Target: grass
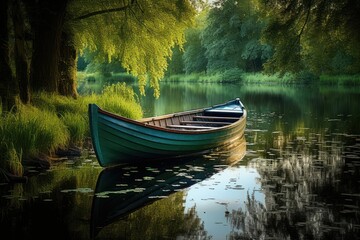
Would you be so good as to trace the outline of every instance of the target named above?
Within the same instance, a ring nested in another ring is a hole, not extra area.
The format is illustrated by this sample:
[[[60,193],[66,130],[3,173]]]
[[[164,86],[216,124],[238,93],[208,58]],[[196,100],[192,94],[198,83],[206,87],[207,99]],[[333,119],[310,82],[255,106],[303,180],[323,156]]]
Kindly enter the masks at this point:
[[[261,73],[246,73],[236,70],[230,70],[222,73],[208,74],[203,73],[199,74],[181,75],[176,75],[170,76],[164,79],[164,81],[171,82],[191,82],[214,83],[243,83],[264,84],[275,84],[273,83],[284,84],[299,83],[297,76],[292,74],[287,74],[280,76],[279,74],[269,75]]]
[[[213,74],[198,73],[194,73],[192,74],[182,74],[172,75],[165,78],[164,77],[164,81],[169,82],[187,82],[206,83],[219,83],[223,81],[222,75],[221,73]]]
[[[1,140],[1,145],[8,145],[9,147],[14,146],[17,153],[22,153],[23,156],[28,157],[32,157],[42,152],[50,152],[55,150],[57,146],[63,146],[67,144],[69,140],[69,136],[66,127],[56,115],[56,114],[46,110],[41,110],[31,106],[20,106],[18,111],[14,114],[6,114],[2,119],[0,131],[0,135],[3,136]]]
[[[184,75],[174,75],[164,78],[164,81],[169,82],[186,82],[209,83],[225,83],[229,82],[234,83],[259,84],[283,84],[287,85],[298,84],[313,84],[328,85],[351,86],[360,86],[360,74],[350,75],[325,75],[317,76],[309,72],[305,71],[295,74],[287,73],[282,75],[278,74],[252,73],[248,73],[242,72],[236,69],[232,69],[222,73],[208,74],[204,73],[200,73]]]
[[[53,94],[38,93],[33,96],[32,105],[20,105],[16,113],[4,113],[0,115],[0,156],[0,167],[1,167],[16,175],[22,174],[19,167],[20,160],[35,157],[40,154],[52,155],[56,149],[69,147],[74,145],[81,146],[86,138],[90,137],[88,118],[88,103],[95,103],[106,110],[134,119],[138,119],[142,117],[142,110],[137,97],[131,88],[127,87],[125,83],[106,86],[101,95],[97,94],[93,94],[86,96],[82,96],[77,99],[70,98]]]
[[[96,93],[100,94],[102,92],[103,86],[110,86],[114,84],[126,82],[124,83],[132,83],[136,82],[136,77],[130,74],[126,73],[114,73],[102,74],[98,72],[94,73],[81,72],[77,72],[78,86],[78,92],[83,95],[87,94]]]
[[[360,74],[356,74],[352,75],[324,75],[320,76],[320,83],[324,85],[331,85],[350,86],[356,86],[360,85]]]

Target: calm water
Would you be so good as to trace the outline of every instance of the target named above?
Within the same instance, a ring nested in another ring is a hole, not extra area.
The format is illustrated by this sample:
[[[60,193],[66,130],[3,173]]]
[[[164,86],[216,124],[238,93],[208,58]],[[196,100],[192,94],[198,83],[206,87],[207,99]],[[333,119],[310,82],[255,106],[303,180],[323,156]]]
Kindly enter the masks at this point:
[[[360,239],[360,89],[327,87],[320,88],[264,86],[251,85],[247,86],[211,84],[162,84],[160,99],[154,100],[149,92],[141,101],[146,117],[207,106],[224,102],[239,96],[249,112],[245,137],[229,149],[221,149],[200,157],[182,160],[171,165],[126,166],[107,170],[100,168],[91,150],[81,159],[71,159],[39,174],[36,169],[32,169],[35,175],[26,184],[0,185],[1,234],[10,234],[11,239],[212,239]]]

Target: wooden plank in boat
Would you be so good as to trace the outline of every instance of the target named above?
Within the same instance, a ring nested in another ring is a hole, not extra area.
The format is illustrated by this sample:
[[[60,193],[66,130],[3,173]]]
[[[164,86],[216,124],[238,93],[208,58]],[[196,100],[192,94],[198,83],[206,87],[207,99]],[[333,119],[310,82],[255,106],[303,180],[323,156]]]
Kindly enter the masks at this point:
[[[200,119],[215,120],[215,121],[218,120],[224,120],[235,121],[239,120],[239,118],[233,117],[226,117],[210,116],[195,116],[192,118],[196,119]]]
[[[172,128],[187,129],[214,129],[214,127],[199,126],[195,126],[181,125],[169,125],[166,127]]]
[[[205,124],[220,125],[228,125],[232,123],[230,122],[222,122],[206,121],[180,121],[180,124],[193,124],[198,125]]]

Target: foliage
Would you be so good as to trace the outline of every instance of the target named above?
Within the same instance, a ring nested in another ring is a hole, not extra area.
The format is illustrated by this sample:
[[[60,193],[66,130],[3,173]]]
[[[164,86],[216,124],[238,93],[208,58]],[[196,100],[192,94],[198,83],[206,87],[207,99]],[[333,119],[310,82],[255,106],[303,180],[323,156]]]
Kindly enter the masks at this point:
[[[182,59],[184,54],[183,50],[181,50],[179,46],[175,46],[172,51],[173,52],[172,57],[171,59],[168,59],[168,66],[166,71],[165,76],[169,76],[175,74],[180,74],[184,73],[184,64]]]
[[[137,78],[130,74],[126,73],[112,73],[111,76],[104,76],[103,74],[99,73],[90,73],[78,72],[78,83],[77,90],[80,95],[88,95],[93,93],[97,94],[101,94],[104,86],[115,84],[120,82],[124,82],[130,84],[136,83]]]
[[[242,70],[238,68],[232,68],[234,69],[229,69],[223,72],[222,74],[222,78],[223,78],[222,82],[241,82],[242,80],[243,70]]]
[[[125,1],[122,6],[115,0],[109,0],[105,2],[93,2],[89,5],[80,0],[76,1],[72,1],[67,8],[70,16],[80,20],[67,22],[76,34],[74,37],[74,42],[78,49],[93,51],[97,51],[99,55],[95,56],[100,63],[106,60],[118,59],[126,70],[138,78],[140,91],[143,95],[148,78],[150,81],[150,86],[155,89],[154,96],[159,97],[159,79],[162,78],[167,67],[167,59],[171,57],[173,46],[184,44],[184,30],[192,24],[192,20],[195,12],[189,1],[169,1],[165,0],[159,1],[144,0],[132,1],[133,5]],[[114,9],[119,8],[119,4],[125,10],[112,13],[102,14],[92,16],[85,19],[78,16],[106,9]]]
[[[213,73],[216,71],[221,71],[229,68],[233,68],[238,66],[242,68],[241,63],[241,59],[238,58],[241,54],[241,50],[237,47],[240,42],[241,44],[241,36],[239,33],[239,29],[241,29],[241,21],[239,18],[237,9],[234,1],[225,1],[224,5],[210,10],[207,21],[207,25],[202,34],[202,41],[206,50],[205,54],[208,60],[207,69],[209,73]]]
[[[271,48],[260,43],[260,34],[264,24],[258,16],[252,0],[240,1],[234,0],[218,1],[218,5],[210,10],[207,20],[207,24],[202,34],[202,41],[203,45],[206,49],[205,55],[208,61],[207,68],[207,72],[212,73],[233,68],[239,68],[248,71],[257,71],[261,70],[263,62],[269,57]]]
[[[121,64],[117,59],[113,59],[110,63],[106,58],[103,62],[99,63],[96,60],[94,61],[89,62],[89,63],[86,67],[85,71],[88,73],[96,73],[100,74],[104,76],[110,76],[114,73],[124,73],[127,71],[123,68],[122,68]]]
[[[86,68],[88,64],[88,62],[86,62],[85,57],[81,56],[79,56],[77,62],[77,71],[84,71]]]
[[[100,68],[107,75],[110,63],[115,59],[119,68],[123,68],[138,78],[140,91],[144,95],[144,88],[150,81],[150,87],[155,88],[154,95],[159,97],[159,79],[163,76],[167,66],[167,62],[172,54],[172,48],[177,45],[181,46],[184,42],[184,30],[191,25],[195,14],[195,9],[190,0],[166,1],[139,0],[125,1],[112,0],[96,1],[81,0],[69,1],[29,1],[21,0],[9,1],[1,1],[0,37],[2,44],[0,50],[0,68],[3,79],[0,83],[0,97],[3,101],[2,106],[7,111],[17,104],[19,98],[24,105],[30,102],[31,92],[42,91],[69,96],[77,97],[76,86],[76,77],[77,63],[81,64],[80,69],[90,64],[82,58],[78,60],[78,53],[91,52],[96,54],[94,59],[101,63]]]
[[[203,45],[201,39],[201,34],[204,29],[207,15],[208,11],[209,10],[205,9],[196,17],[196,25],[192,28],[187,29],[186,34],[186,43],[184,46],[184,50],[185,50],[183,55],[184,69],[187,75],[188,74],[202,72],[206,72],[207,63],[208,63],[205,53],[206,49]]]
[[[263,36],[265,41],[275,48],[275,52],[271,60],[267,63],[265,68],[269,72],[285,71],[296,72],[303,70],[309,70],[318,74],[327,73],[348,73],[352,74],[360,71],[360,51],[358,47],[360,40],[360,35],[358,28],[360,21],[359,9],[360,5],[359,1],[347,0],[333,1],[317,0],[311,1],[305,0],[282,2],[275,0],[259,0],[260,8],[263,12],[263,16],[267,19],[268,24]],[[272,12],[267,10],[272,8]]]
[[[314,83],[318,82],[319,78],[318,76],[308,71],[302,71],[298,73],[297,73],[295,77],[297,83],[302,83],[304,84],[309,83]]]

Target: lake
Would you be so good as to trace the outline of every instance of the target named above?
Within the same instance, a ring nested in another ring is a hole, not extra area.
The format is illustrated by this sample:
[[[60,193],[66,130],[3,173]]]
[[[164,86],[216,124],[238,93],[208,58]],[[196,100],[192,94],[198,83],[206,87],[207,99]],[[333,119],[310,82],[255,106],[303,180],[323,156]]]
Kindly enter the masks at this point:
[[[215,105],[239,97],[247,109],[248,113],[245,137],[229,148],[216,150],[206,155],[180,160],[171,164],[145,165],[129,165],[105,170],[99,166],[92,150],[88,149],[81,159],[69,159],[52,167],[47,171],[40,172],[35,168],[30,170],[34,175],[26,183],[0,186],[1,233],[13,239],[308,239],[360,239],[360,88],[293,86],[174,83],[161,83],[161,97],[155,100],[149,90],[146,96],[140,98],[145,117]]]

